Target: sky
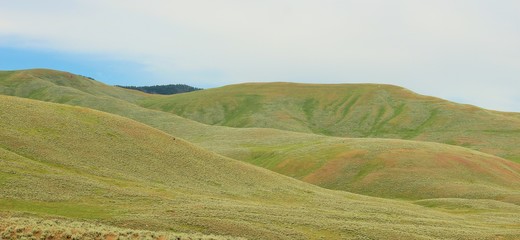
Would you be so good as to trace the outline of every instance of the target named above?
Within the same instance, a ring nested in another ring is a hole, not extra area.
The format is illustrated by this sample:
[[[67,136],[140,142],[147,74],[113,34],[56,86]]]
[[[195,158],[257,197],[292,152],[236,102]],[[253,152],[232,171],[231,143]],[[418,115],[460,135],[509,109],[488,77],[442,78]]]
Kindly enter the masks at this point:
[[[110,0],[0,0],[0,69],[51,68],[88,76],[111,85],[148,85],[182,83],[198,87],[208,88],[244,82],[362,83],[382,83],[398,85],[419,93],[496,110],[520,112],[520,5],[520,1],[514,0],[254,0]]]

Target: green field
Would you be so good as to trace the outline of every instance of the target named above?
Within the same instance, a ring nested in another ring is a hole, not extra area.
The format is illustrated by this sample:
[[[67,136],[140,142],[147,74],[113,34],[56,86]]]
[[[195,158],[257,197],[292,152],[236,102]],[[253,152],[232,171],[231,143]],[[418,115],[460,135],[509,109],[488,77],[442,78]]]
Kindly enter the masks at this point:
[[[73,74],[48,70],[31,70],[0,73],[0,93],[24,98],[0,96],[0,210],[8,223],[0,226],[20,226],[25,229],[33,228],[35,219],[60,218],[67,230],[76,222],[87,225],[81,233],[90,234],[92,224],[102,224],[108,228],[103,234],[123,236],[124,229],[153,231],[142,235],[171,236],[179,232],[189,234],[197,233],[258,239],[303,239],[307,238],[396,239],[517,239],[520,235],[520,165],[500,156],[517,156],[515,151],[509,152],[519,134],[511,130],[506,135],[478,130],[471,136],[495,135],[493,147],[499,156],[491,155],[491,151],[476,151],[468,148],[439,143],[396,139],[335,137],[291,129],[287,131],[269,128],[237,128],[207,125],[180,117],[171,113],[184,114],[164,107],[169,102],[172,107],[181,100],[171,100],[178,96],[161,97],[109,86]],[[249,106],[228,116],[230,125],[238,124],[245,114],[264,114],[257,98],[235,98],[237,103],[245,101]],[[516,126],[517,114],[477,109],[475,115],[496,116],[505,128]],[[318,102],[302,102],[301,107],[309,122],[317,114]],[[425,131],[422,136],[446,133]],[[192,98],[190,94],[180,94],[178,98]],[[506,139],[510,141],[506,147],[501,145]],[[68,104],[47,103],[30,99]],[[185,114],[193,108],[187,106]]]

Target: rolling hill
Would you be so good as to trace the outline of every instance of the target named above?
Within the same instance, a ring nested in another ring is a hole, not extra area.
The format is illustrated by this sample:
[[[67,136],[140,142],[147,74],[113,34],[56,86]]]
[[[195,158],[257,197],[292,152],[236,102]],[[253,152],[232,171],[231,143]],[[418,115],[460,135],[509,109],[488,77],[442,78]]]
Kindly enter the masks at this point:
[[[65,103],[93,108],[130,118],[187,140],[214,152],[272,170],[285,175],[328,188],[353,192],[374,196],[411,199],[420,199],[454,197],[480,199],[484,198],[516,203],[520,202],[519,165],[501,158],[459,147],[433,143],[382,139],[350,139],[261,128],[234,128],[206,125],[191,121],[166,112],[150,110],[133,104],[151,96],[136,92],[113,88],[115,92],[110,92],[111,87],[68,73],[46,70],[30,70],[32,71],[11,72],[0,78],[3,94],[14,93],[22,97],[28,97],[48,101],[63,102],[63,96],[67,96]],[[65,79],[73,77],[72,83],[61,84],[57,79]]]
[[[304,135],[299,136],[288,134],[277,140],[270,135],[263,144],[257,140],[251,143],[247,139],[239,143],[235,151],[229,148],[232,142],[220,143],[227,155],[288,176],[326,188],[358,193],[366,195],[390,198],[413,199],[444,198],[448,197],[480,199],[491,199],[520,204],[520,164],[490,155],[460,147],[442,144],[388,139],[367,139],[319,138]],[[220,152],[217,136],[212,140],[206,139],[200,146]],[[249,136],[260,136],[250,129]],[[248,153],[244,155],[244,149],[249,149]]]
[[[506,113],[488,110],[468,105],[459,104],[436,98],[417,94],[397,86],[377,84],[307,84],[285,83],[246,83],[205,90],[184,94],[169,96],[154,96],[140,100],[140,106],[173,113],[202,123],[235,127],[252,127],[271,128],[332,136],[349,137],[407,139],[443,143],[466,147],[520,162],[520,150],[516,145],[520,140],[520,113]]]
[[[402,238],[426,239],[443,238],[474,239],[514,239],[520,236],[518,216],[520,209],[517,205],[490,200],[438,199],[422,200],[414,204],[401,201],[388,200],[323,189],[297,180],[215,154],[151,127],[126,118],[90,109],[0,95],[0,210],[3,214],[49,218],[64,217],[71,220],[99,223],[134,229],[204,233],[245,237],[259,239],[351,238],[356,239],[385,238],[395,239]]]

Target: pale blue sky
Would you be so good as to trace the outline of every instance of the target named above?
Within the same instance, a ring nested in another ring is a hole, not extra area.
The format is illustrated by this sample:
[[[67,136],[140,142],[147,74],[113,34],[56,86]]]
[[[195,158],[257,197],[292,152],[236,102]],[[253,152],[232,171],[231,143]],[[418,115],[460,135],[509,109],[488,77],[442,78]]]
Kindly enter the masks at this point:
[[[205,88],[250,81],[281,81],[327,83],[351,83],[368,82],[400,85],[420,93],[499,110],[520,111],[520,1],[506,0],[393,0],[274,0],[252,1],[226,0],[153,0],[149,1],[129,0],[49,0],[45,1],[31,0],[12,1],[0,0],[0,69],[13,69],[43,67],[68,71],[93,77],[108,84],[143,85],[182,83]]]

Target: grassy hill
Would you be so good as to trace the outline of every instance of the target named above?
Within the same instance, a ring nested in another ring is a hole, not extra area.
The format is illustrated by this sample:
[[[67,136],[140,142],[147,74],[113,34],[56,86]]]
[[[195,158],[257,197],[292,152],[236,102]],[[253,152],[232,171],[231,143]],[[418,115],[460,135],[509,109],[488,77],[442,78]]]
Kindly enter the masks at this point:
[[[252,128],[246,133],[260,138],[253,141],[246,138],[227,140],[224,132],[220,135],[206,137],[199,145],[217,152],[221,152],[235,159],[239,159],[325,188],[341,190],[373,196],[406,199],[419,199],[452,197],[482,199],[493,199],[520,204],[520,164],[490,155],[460,147],[442,144],[388,139],[354,139],[319,137],[304,134],[303,135],[276,133],[277,138],[272,135],[262,136],[263,131],[257,132]],[[235,144],[236,148],[229,148]]]
[[[23,97],[30,97],[48,101],[60,102],[63,96],[69,96],[64,103],[89,107],[128,117],[189,141],[217,153],[275,171],[285,175],[331,189],[344,190],[374,196],[411,199],[423,199],[445,197],[454,197],[479,199],[484,198],[516,203],[520,202],[519,189],[519,165],[497,157],[458,147],[439,144],[398,140],[370,139],[349,139],[260,128],[233,128],[217,126],[209,126],[185,119],[169,113],[142,108],[132,103],[148,98],[150,96],[115,88],[113,93],[103,94],[112,88],[102,84],[96,89],[97,83],[73,74],[74,82],[88,81],[80,84],[61,84],[55,80],[68,77],[68,73],[45,70],[6,73],[0,81],[4,94],[15,93]],[[121,99],[114,97],[123,95]]]
[[[369,137],[418,140],[451,144],[467,147],[515,161],[520,162],[520,150],[515,144],[520,141],[520,113],[505,113],[482,109],[474,106],[458,104],[437,98],[419,95],[401,87],[377,84],[307,84],[285,83],[246,83],[205,90],[184,94],[169,96],[155,96],[143,99],[139,103],[145,107],[173,113],[202,123],[235,127],[261,127],[345,137]]]
[[[137,230],[174,231],[273,239],[338,238],[368,239],[372,238],[409,239],[455,238],[462,239],[514,239],[520,236],[520,206],[490,200],[432,199],[413,203],[387,200],[323,189],[256,167],[214,154],[149,126],[121,117],[85,108],[54,104],[0,95],[0,211],[12,217],[17,215],[47,218],[65,217],[69,219],[94,224],[100,223]]]
[[[3,94],[8,95],[22,96],[35,99],[46,100],[50,100],[54,102],[68,102],[79,96],[75,95],[78,93],[77,89],[81,89],[81,92],[90,96],[105,97],[112,97],[129,101],[134,101],[145,94],[138,91],[132,91],[130,95],[128,90],[107,85],[83,76],[77,75],[71,73],[44,69],[31,69],[33,70],[11,71],[0,71],[0,75],[1,83],[0,90]]]

